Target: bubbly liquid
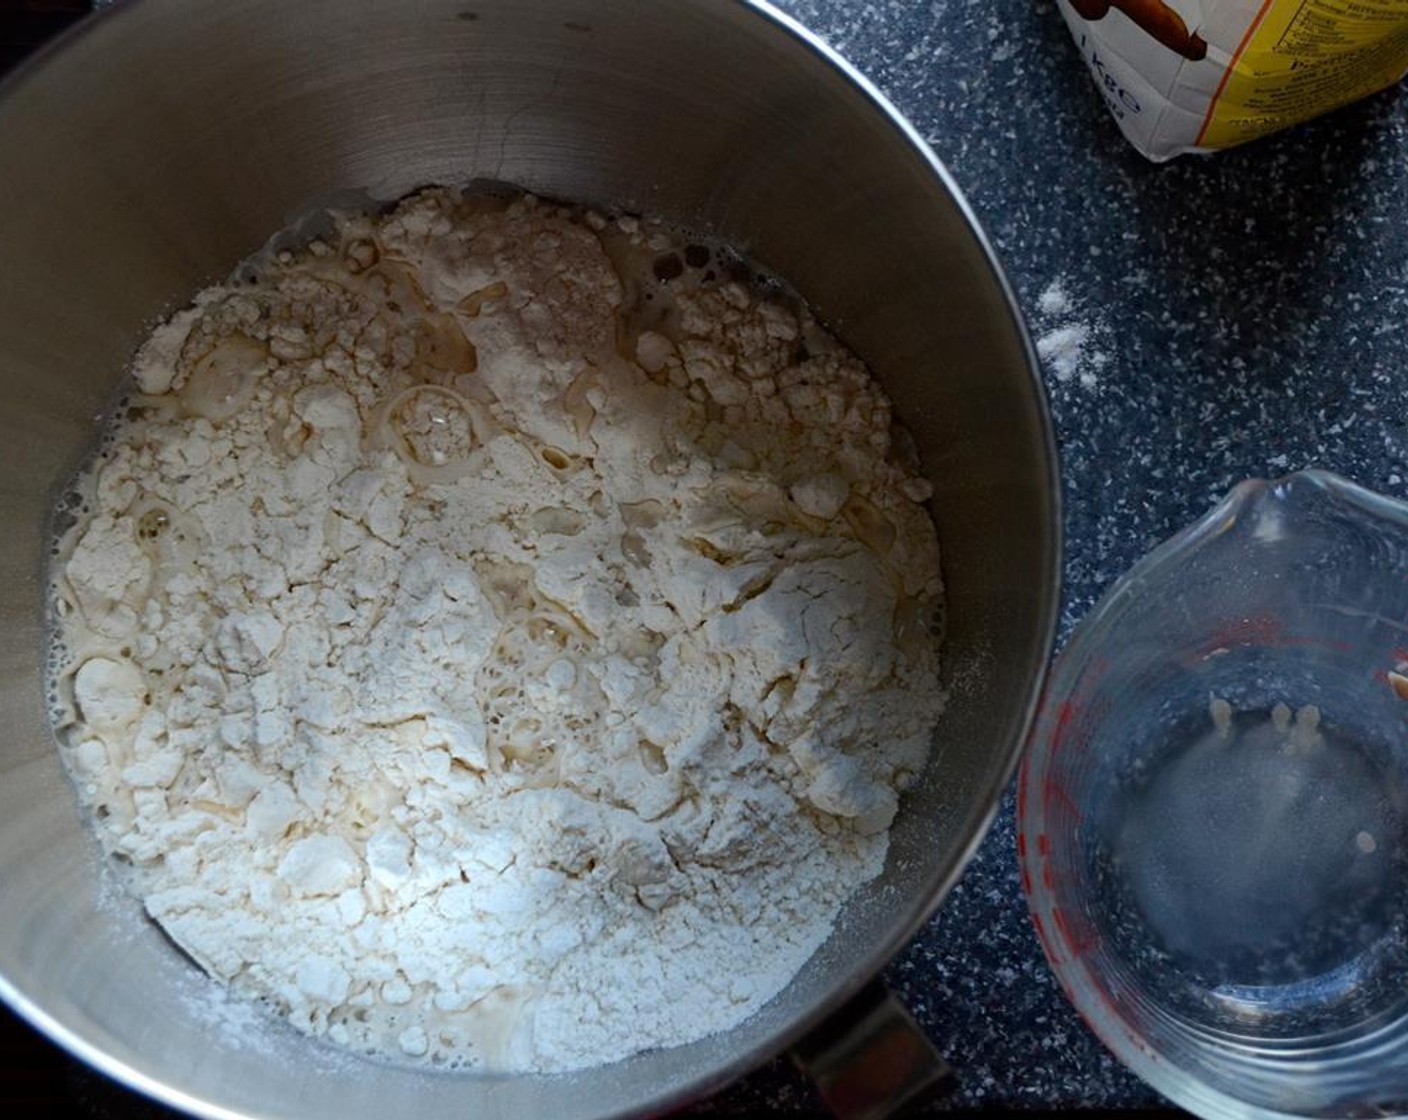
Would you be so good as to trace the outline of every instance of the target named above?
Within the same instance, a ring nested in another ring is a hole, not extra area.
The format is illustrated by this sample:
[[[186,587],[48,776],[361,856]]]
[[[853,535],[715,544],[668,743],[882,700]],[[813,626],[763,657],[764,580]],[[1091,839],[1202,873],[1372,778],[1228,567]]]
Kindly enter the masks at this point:
[[[1217,1000],[1260,1003],[1258,1014],[1273,1014],[1300,1000],[1292,989],[1302,986],[1305,1000],[1324,1000],[1324,985],[1354,990],[1372,981],[1386,942],[1401,943],[1405,901],[1400,895],[1405,809],[1404,789],[1383,754],[1310,708],[1236,712],[1216,700],[1211,711],[1154,756],[1147,770],[1117,790],[1095,847],[1098,879],[1113,894],[1111,938],[1127,958],[1163,986],[1192,985]]]

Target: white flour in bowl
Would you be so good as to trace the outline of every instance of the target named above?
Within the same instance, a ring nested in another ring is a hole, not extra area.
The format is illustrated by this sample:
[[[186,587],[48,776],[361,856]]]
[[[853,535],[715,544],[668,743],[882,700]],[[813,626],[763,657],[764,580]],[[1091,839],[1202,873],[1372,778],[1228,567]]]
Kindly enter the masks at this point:
[[[147,911],[206,970],[310,1032],[358,1049],[457,1066],[556,1072],[692,1040],[737,1024],[778,992],[826,937],[844,900],[881,868],[897,795],[923,764],[941,705],[937,676],[938,551],[923,482],[865,368],[789,300],[736,278],[737,261],[629,218],[611,222],[530,199],[488,200],[435,189],[379,218],[341,217],[328,240],[263,261],[243,282],[212,288],[152,334],[134,362],[135,388],[78,488],[84,501],[54,560],[57,724],[63,752],[106,847],[128,864]]]

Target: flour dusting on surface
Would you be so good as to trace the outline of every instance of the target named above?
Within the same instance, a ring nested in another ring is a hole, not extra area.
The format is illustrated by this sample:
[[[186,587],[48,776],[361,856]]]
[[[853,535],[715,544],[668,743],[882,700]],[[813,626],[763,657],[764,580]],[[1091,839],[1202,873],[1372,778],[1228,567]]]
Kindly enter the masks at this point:
[[[1050,282],[1037,299],[1037,328],[1039,332],[1036,341],[1038,356],[1059,384],[1072,382],[1087,390],[1098,389],[1100,372],[1108,365],[1110,358],[1100,341],[1105,333],[1103,324],[1098,317],[1083,314],[1076,299],[1069,294],[1060,277]]]
[[[334,237],[262,262],[252,282],[212,288],[154,333],[134,363],[135,390],[82,486],[87,508],[62,541],[54,575],[62,752],[107,848],[128,865],[148,913],[211,975],[271,1005],[301,1029],[357,1049],[453,1066],[549,1071],[594,1065],[731,1028],[777,993],[829,933],[845,898],[880,871],[898,796],[923,765],[943,701],[937,683],[938,547],[908,439],[894,439],[889,404],[861,365],[789,298],[741,278],[720,249],[680,241],[655,224],[437,190],[412,197],[384,218],[339,217]]]

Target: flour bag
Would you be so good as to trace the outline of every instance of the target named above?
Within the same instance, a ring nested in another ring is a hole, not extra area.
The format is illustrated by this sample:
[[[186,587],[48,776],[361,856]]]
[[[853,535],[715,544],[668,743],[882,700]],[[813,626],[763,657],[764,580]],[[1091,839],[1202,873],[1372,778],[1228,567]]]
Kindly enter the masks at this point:
[[[1147,157],[1160,161],[1182,153],[1230,148],[1324,113],[1393,85],[1408,73],[1408,0],[1057,0],[1108,107],[1131,142]]]

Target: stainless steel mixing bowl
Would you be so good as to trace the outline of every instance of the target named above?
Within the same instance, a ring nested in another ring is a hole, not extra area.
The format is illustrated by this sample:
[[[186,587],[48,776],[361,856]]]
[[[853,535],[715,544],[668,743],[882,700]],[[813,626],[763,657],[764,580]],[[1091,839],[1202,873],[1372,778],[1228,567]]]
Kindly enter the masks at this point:
[[[1031,350],[993,257],[950,179],[910,128],[855,72],[776,13],[740,0],[299,0],[127,0],[88,22],[13,76],[0,93],[0,504],[0,727],[0,996],[71,1051],[138,1088],[208,1117],[586,1117],[660,1109],[723,1083],[796,1039],[873,975],[935,908],[979,840],[1018,756],[1048,655],[1057,600],[1059,543],[1056,455]],[[849,905],[833,937],[766,1010],[726,1034],[597,1070],[556,1078],[458,1076],[376,1065],[315,1044],[289,1031],[248,1033],[217,1025],[199,976],[104,875],[51,740],[44,701],[42,587],[50,503],[91,442],[93,425],[146,325],[228,271],[298,211],[351,189],[387,200],[421,184],[503,179],[546,194],[660,214],[728,239],[789,279],[873,368],[917,442],[934,489],[948,591],[947,677],[953,694],[929,768],[903,807],[884,874]]]

